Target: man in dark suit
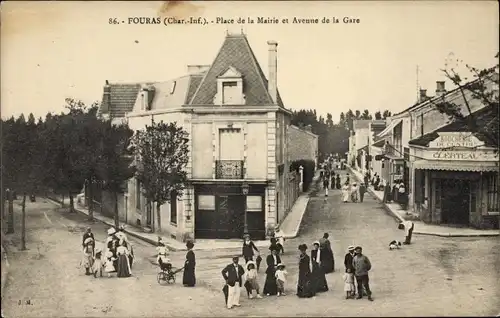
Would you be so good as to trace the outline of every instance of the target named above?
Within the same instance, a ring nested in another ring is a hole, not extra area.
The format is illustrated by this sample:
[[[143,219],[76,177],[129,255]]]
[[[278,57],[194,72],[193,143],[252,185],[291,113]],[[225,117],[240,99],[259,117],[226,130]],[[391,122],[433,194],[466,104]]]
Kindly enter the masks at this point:
[[[230,309],[234,306],[239,307],[240,305],[240,289],[242,285],[242,277],[244,274],[244,270],[242,266],[238,264],[239,260],[239,256],[235,256],[232,263],[226,266],[221,272],[224,279],[228,287],[227,308]]]

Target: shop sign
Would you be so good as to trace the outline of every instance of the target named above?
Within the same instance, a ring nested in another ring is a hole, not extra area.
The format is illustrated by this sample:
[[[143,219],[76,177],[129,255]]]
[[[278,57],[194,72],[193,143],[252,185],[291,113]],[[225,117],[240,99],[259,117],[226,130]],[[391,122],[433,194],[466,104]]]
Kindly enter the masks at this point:
[[[481,153],[473,151],[437,151],[432,153],[432,155],[433,159],[444,160],[468,160],[466,161],[474,160],[478,160],[482,159]]]
[[[474,148],[479,147],[485,145],[480,140],[469,132],[438,132],[439,137],[433,141],[429,142],[429,148]]]

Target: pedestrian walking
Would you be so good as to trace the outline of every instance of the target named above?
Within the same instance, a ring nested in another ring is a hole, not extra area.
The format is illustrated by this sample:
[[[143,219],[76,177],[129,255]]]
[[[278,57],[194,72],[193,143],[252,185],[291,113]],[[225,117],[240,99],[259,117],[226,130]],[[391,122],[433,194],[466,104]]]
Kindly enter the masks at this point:
[[[258,253],[259,253],[259,251],[252,240],[251,239],[249,234],[245,234],[242,249],[242,255],[245,261],[245,264],[252,260],[255,254],[254,251]]]
[[[330,183],[330,188],[331,190],[335,189],[336,174],[333,171],[331,176]]]
[[[233,262],[225,267],[221,272],[226,284],[227,288],[227,297],[226,304],[228,309],[232,309],[234,307],[240,307],[240,296],[242,284],[242,277],[244,274],[244,270],[242,266],[238,264],[239,260],[239,256],[233,256]]]
[[[307,244],[300,244],[298,248],[300,252],[299,259],[299,268],[297,288],[297,293],[296,295],[300,298],[309,298],[314,297],[316,293],[312,285],[311,279],[310,258],[307,254]]]
[[[88,275],[92,275],[91,271],[93,263],[94,255],[94,246],[95,244],[93,239],[89,237],[84,241],[84,242],[82,265],[85,269],[85,274]]]
[[[355,203],[357,203],[358,199],[358,189],[357,184],[358,183],[354,182],[351,188],[351,201]]]
[[[349,196],[349,192],[350,188],[348,183],[346,182],[343,187],[342,190],[342,194],[343,202],[346,203],[348,202]]]
[[[363,202],[365,193],[366,192],[366,188],[365,183],[361,183],[359,189],[359,199],[361,203]]]
[[[287,278],[288,273],[285,268],[285,265],[281,263],[277,265],[277,268],[275,274],[277,286],[277,296],[285,296],[286,276]]]
[[[340,174],[337,174],[336,177],[336,182],[335,180],[336,187],[337,189],[341,189],[342,185],[341,187],[341,181]]]
[[[313,242],[313,248],[311,252],[312,274],[312,278],[313,286],[316,292],[324,292],[328,291],[328,286],[325,274],[321,265],[323,255],[321,255],[321,251],[319,248],[320,244],[319,241]]]
[[[278,253],[278,248],[275,244],[270,247],[271,254],[267,256],[266,261],[267,267],[266,272],[266,278],[264,286],[263,293],[268,296],[275,295],[278,293],[275,273],[277,268],[277,265],[281,263],[281,259]]]
[[[194,287],[196,284],[196,277],[195,272],[196,262],[195,253],[193,252],[194,244],[193,242],[189,241],[185,244],[188,250],[186,254],[186,258],[184,266],[183,279],[183,283],[184,287]]]
[[[86,231],[83,235],[82,242],[82,247],[85,247],[85,242],[87,238],[91,238],[92,240],[93,247],[95,250],[95,240],[93,232],[92,234],[92,229],[89,227],[87,227]]]
[[[111,273],[116,271],[115,262],[115,258],[113,252],[110,250],[108,248],[105,254],[105,260],[104,269],[105,271],[108,275],[108,277],[111,277]]]
[[[323,237],[319,240],[322,259],[321,264],[326,275],[327,274],[333,272],[334,272],[335,265],[333,252],[331,247],[331,243],[329,239],[329,235],[328,233],[324,233]]]
[[[124,240],[120,240],[116,253],[118,259],[117,276],[122,278],[129,277],[132,275],[129,259],[129,252],[126,246],[126,242]]]
[[[371,269],[371,264],[367,256],[362,254],[362,249],[359,245],[355,249],[355,255],[353,259],[354,274],[357,282],[358,294],[357,299],[361,299],[363,296],[363,290],[365,291],[368,297],[368,300],[373,301],[372,294],[369,285],[369,277],[368,273]]]
[[[100,278],[101,276],[102,278],[103,269],[104,265],[102,257],[102,252],[101,248],[96,248],[94,258],[92,270],[93,274],[96,279],[99,273]]]
[[[366,184],[368,186],[370,178],[369,173],[370,172],[366,172],[364,176],[364,184]]]

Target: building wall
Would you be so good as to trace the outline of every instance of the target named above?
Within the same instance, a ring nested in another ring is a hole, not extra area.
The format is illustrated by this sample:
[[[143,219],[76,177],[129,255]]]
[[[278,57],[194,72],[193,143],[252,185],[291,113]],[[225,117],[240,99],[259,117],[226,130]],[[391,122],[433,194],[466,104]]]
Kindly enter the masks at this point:
[[[298,127],[291,125],[288,133],[288,137],[289,157],[291,162],[302,159],[307,160],[314,160],[317,164],[318,154],[318,136],[313,134]]]

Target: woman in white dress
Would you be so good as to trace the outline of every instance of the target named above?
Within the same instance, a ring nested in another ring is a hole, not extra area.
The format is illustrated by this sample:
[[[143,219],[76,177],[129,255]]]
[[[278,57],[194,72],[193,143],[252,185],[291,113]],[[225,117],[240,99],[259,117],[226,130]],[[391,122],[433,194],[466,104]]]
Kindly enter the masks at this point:
[[[350,188],[348,183],[346,182],[342,188],[342,194],[343,202],[346,203],[348,202],[349,196],[349,192]]]

